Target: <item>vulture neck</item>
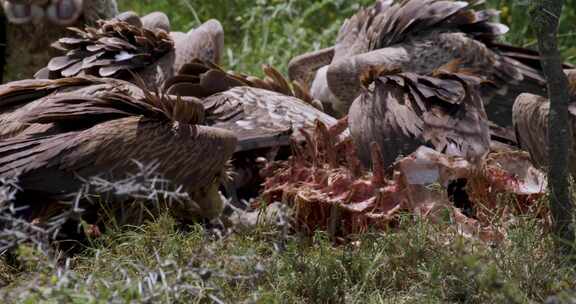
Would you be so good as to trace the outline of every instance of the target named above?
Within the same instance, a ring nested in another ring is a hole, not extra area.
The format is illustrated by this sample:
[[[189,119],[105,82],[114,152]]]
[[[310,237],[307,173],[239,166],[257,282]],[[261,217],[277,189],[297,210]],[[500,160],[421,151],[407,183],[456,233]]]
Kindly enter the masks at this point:
[[[326,76],[328,87],[332,93],[337,99],[334,108],[342,116],[347,113],[352,103],[361,92],[362,84],[361,79],[363,74],[375,68],[383,72],[387,71],[390,72],[401,69],[409,64],[412,59],[404,46],[396,46],[376,50],[337,60],[331,63],[328,68]]]

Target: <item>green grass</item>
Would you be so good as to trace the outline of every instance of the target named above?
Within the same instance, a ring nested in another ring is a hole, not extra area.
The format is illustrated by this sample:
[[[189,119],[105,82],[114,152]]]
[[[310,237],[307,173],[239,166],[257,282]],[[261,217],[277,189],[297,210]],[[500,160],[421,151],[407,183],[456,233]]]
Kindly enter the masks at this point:
[[[157,10],[166,12],[171,19],[174,30],[186,31],[211,18],[217,18],[224,26],[226,37],[226,51],[225,66],[230,69],[252,74],[261,75],[260,66],[265,63],[278,67],[282,72],[286,72],[287,65],[290,59],[297,55],[331,45],[334,41],[343,19],[350,16],[361,6],[371,4],[373,0],[350,1],[346,0],[239,0],[235,1],[225,0],[200,1],[180,0],[154,1],[150,0],[124,0],[119,2],[121,10],[133,10],[141,14]],[[506,36],[507,42],[528,47],[536,47],[536,42],[528,15],[528,0],[488,0],[488,7],[500,9],[503,14],[501,21],[510,26],[511,30]],[[567,0],[559,29],[560,44],[566,60],[576,62],[576,0]]]
[[[370,0],[361,0],[354,4],[349,1],[337,0],[306,1],[302,0],[248,0],[230,1],[226,0],[204,1],[180,1],[176,0],[160,1],[129,1],[121,1],[121,10],[133,10],[141,14],[157,10],[166,12],[171,19],[173,30],[186,31],[211,18],[215,18],[222,22],[226,36],[226,66],[231,69],[248,73],[261,74],[260,66],[265,63],[274,65],[285,71],[287,64],[292,57],[301,53],[327,46],[334,40],[338,31],[342,17],[353,14],[362,4],[370,3]]]
[[[576,288],[576,269],[555,255],[551,238],[536,221],[521,218],[511,231],[507,242],[494,246],[462,238],[446,224],[432,224],[406,219],[394,233],[371,233],[359,237],[357,242],[336,246],[330,243],[326,235],[319,233],[312,238],[285,235],[272,227],[260,226],[244,233],[231,235],[222,239],[211,238],[198,226],[182,231],[169,216],[163,216],[141,227],[110,228],[102,237],[89,243],[82,253],[66,261],[55,262],[30,246],[21,246],[17,254],[18,263],[0,262],[0,286],[10,284],[0,290],[0,298],[9,303],[140,303],[210,303],[219,299],[227,303],[542,303],[548,296],[567,293]],[[330,45],[334,40],[342,19],[350,15],[361,5],[373,1],[325,0],[240,0],[184,1],[120,0],[121,8],[134,10],[140,13],[161,10],[169,14],[174,29],[185,31],[211,18],[218,18],[226,30],[226,68],[260,75],[260,64],[267,63],[279,67],[284,73],[289,59],[301,53]],[[503,1],[490,0],[489,5],[503,10],[503,22],[511,25],[511,31],[507,38],[509,42],[530,47],[535,45],[526,6],[520,1]],[[566,59],[576,60],[576,40],[574,30],[576,7],[574,1],[570,0],[567,5],[560,30],[562,51]]]
[[[493,247],[458,236],[448,225],[431,224],[405,219],[396,233],[370,233],[347,245],[333,246],[325,234],[319,233],[311,238],[286,236],[271,227],[259,226],[249,233],[235,234],[220,240],[211,239],[197,226],[186,232],[178,231],[172,218],[164,216],[142,227],[109,232],[89,246],[84,253],[60,265],[53,265],[41,254],[28,247],[20,247],[20,272],[11,270],[15,278],[11,286],[0,291],[0,296],[9,303],[105,303],[109,302],[192,303],[207,303],[216,299],[228,303],[541,303],[549,296],[575,287],[576,270],[556,257],[552,249],[552,242],[534,222],[528,220],[520,222],[510,233],[509,243]]]

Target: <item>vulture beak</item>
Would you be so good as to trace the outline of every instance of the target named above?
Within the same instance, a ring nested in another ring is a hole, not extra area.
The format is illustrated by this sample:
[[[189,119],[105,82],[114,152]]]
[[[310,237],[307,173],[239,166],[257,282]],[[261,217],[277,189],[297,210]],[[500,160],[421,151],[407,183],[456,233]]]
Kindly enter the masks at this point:
[[[10,1],[6,0],[2,2],[2,7],[7,18],[10,23],[17,24],[24,24],[30,22],[33,18],[32,5],[27,3],[17,3]]]
[[[83,0],[52,0],[51,4],[46,8],[46,15],[49,20],[53,23],[63,26],[67,26],[72,24],[77,21],[82,14],[83,10]]]

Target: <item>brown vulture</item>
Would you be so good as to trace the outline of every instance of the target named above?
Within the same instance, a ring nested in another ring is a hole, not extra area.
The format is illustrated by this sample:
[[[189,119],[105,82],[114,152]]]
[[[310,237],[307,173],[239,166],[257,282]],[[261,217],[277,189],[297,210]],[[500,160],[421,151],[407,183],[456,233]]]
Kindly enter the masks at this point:
[[[265,75],[263,79],[247,75],[227,71],[212,63],[197,60],[184,66],[178,75],[164,85],[169,94],[200,97],[206,110],[206,121],[210,125],[232,131],[239,139],[233,163],[237,174],[227,189],[227,194],[233,198],[233,202],[237,204],[236,193],[242,198],[250,198],[257,194],[262,181],[258,171],[261,164],[256,160],[264,158],[269,161],[289,155],[291,137],[300,142],[305,140],[306,130],[314,130],[317,120],[330,127],[337,124],[337,120],[321,111],[321,104],[310,96],[306,89],[297,83],[290,84],[280,73],[273,68],[265,65],[263,69]]]
[[[482,100],[479,91],[482,84],[479,78],[462,74],[447,72],[437,72],[429,77],[408,72],[404,73],[382,74],[376,71],[365,79],[366,85],[359,96],[352,104],[348,116],[351,135],[357,149],[359,158],[367,167],[371,163],[371,143],[376,142],[379,146],[385,166],[390,166],[402,155],[406,156],[422,145],[430,145],[436,150],[447,154],[460,156],[477,163],[490,151],[490,132]]]
[[[158,162],[157,173],[178,186],[182,186],[191,199],[176,210],[179,218],[191,219],[197,217],[213,218],[219,215],[223,206],[217,190],[226,165],[236,148],[237,137],[228,130],[202,125],[205,118],[204,108],[198,99],[190,97],[178,97],[161,93],[156,94],[128,82],[114,79],[84,77],[52,80],[30,80],[30,82],[44,82],[44,88],[61,85],[65,81],[70,85],[76,85],[77,89],[45,96],[26,105],[14,112],[19,122],[35,126],[34,128],[0,141],[0,178],[17,178],[19,190],[29,196],[33,194],[37,197],[59,199],[78,191],[86,179],[96,176],[103,176],[115,180],[135,173],[136,167],[134,161],[145,164]],[[0,93],[0,100],[7,101],[3,97],[25,100],[36,97],[40,90],[28,89]]]
[[[173,32],[169,34],[163,30],[170,27],[168,18],[162,13],[152,13],[141,18],[131,12],[125,12],[112,20],[100,21],[97,28],[87,27],[83,30],[73,29],[77,36],[61,38],[55,43],[55,47],[66,50],[66,55],[52,58],[46,67],[37,73],[37,80],[31,79],[8,83],[0,87],[1,96],[0,107],[0,122],[5,126],[0,132],[0,139],[10,136],[29,128],[45,128],[45,126],[33,126],[29,124],[23,124],[17,119],[20,114],[42,102],[44,97],[82,88],[85,94],[91,94],[91,90],[98,90],[98,88],[84,89],[93,82],[98,84],[99,80],[73,76],[88,75],[119,78],[133,81],[131,73],[137,73],[149,87],[161,87],[166,80],[172,77],[186,64],[192,62],[194,58],[202,58],[206,60],[219,61],[223,47],[223,29],[218,21],[211,20],[187,33]],[[34,94],[17,95],[32,89]],[[57,79],[62,78],[58,81],[47,82],[46,78]],[[114,80],[106,80],[103,89]]]
[[[533,163],[539,167],[546,167],[548,162],[547,150],[549,146],[548,139],[548,120],[550,105],[548,98],[540,95],[525,93],[518,96],[514,104],[513,111],[513,118],[514,128],[520,147],[530,153]],[[575,131],[576,101],[576,70],[571,70],[565,70],[570,86],[570,94],[571,102],[569,106],[569,111],[571,115],[570,124]],[[576,174],[576,160],[574,152],[574,147],[572,147],[571,156],[572,174]]]
[[[398,70],[425,75],[450,62],[458,60],[462,67],[478,70],[479,76],[496,84],[496,89],[483,92],[488,117],[499,125],[507,127],[511,125],[511,113],[513,101],[518,94],[524,92],[545,94],[545,82],[541,75],[537,52],[500,44],[496,39],[507,31],[506,25],[488,21],[498,15],[497,11],[489,9],[481,10],[474,9],[484,1],[410,0],[403,1],[391,0],[378,0],[372,5],[362,9],[344,22],[333,47],[296,57],[289,64],[290,78],[305,83],[311,83],[312,96],[322,101],[327,111],[336,115],[346,115],[352,103],[361,92],[360,76],[372,67],[390,71]]]
[[[216,65],[196,59],[182,68],[177,76],[167,81],[161,91],[167,93],[158,98],[130,82],[111,78],[99,78],[91,76],[80,76],[50,80],[44,79],[23,80],[0,86],[0,107],[3,111],[0,122],[3,126],[0,144],[0,177],[18,176],[26,193],[39,193],[51,197],[71,193],[81,185],[82,179],[102,174],[130,172],[131,159],[144,163],[154,160],[160,161],[160,172],[175,183],[190,188],[189,192],[204,211],[200,215],[207,217],[216,216],[222,206],[216,190],[220,180],[213,176],[223,171],[223,166],[233,153],[235,159],[241,162],[249,157],[251,163],[237,166],[240,176],[237,188],[251,183],[258,170],[254,162],[258,156],[273,157],[279,147],[288,147],[293,134],[303,140],[302,127],[314,127],[317,119],[328,125],[336,125],[336,120],[315,108],[311,99],[304,90],[296,86],[291,87],[277,71],[269,67],[265,68],[266,78],[262,79],[224,71]],[[197,125],[181,131],[180,120],[192,117]],[[205,209],[211,206],[220,207],[215,209]],[[194,140],[186,141],[187,136]]]
[[[145,82],[152,87],[159,87],[170,78],[174,76],[186,64],[195,58],[218,63],[222,54],[224,45],[224,34],[221,24],[216,20],[210,20],[193,29],[186,33],[178,32],[169,32],[170,24],[165,14],[158,12],[152,13],[141,18],[132,12],[126,12],[113,19],[98,21],[97,27],[71,28],[73,36],[60,38],[52,45],[64,54],[52,58],[45,67],[36,73],[36,78],[41,78],[53,79],[86,75],[91,75],[101,77],[111,77],[129,80],[131,75],[128,71],[138,73]]]

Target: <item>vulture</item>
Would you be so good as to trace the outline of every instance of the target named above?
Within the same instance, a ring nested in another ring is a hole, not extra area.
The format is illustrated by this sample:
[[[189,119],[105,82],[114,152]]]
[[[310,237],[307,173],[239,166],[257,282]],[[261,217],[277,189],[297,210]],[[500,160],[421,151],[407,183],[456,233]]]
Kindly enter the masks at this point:
[[[104,176],[109,180],[116,180],[136,173],[135,161],[144,164],[157,163],[157,173],[183,189],[189,196],[189,200],[173,208],[179,219],[216,218],[222,211],[223,205],[218,190],[220,180],[226,176],[227,163],[235,151],[237,139],[233,133],[224,129],[203,125],[206,116],[202,105],[197,98],[175,96],[148,90],[142,82],[138,86],[126,81],[88,76],[72,78],[22,81],[18,90],[0,91],[0,102],[30,100],[41,94],[45,95],[17,111],[19,122],[36,126],[33,130],[0,140],[0,178],[17,178],[20,191],[26,197],[40,197],[44,201],[68,198],[82,187],[87,178]],[[44,94],[51,89],[62,86],[77,87],[68,91],[62,90],[55,94]],[[28,85],[39,81],[44,82],[43,87]]]
[[[0,132],[0,177],[18,177],[24,192],[50,197],[57,197],[72,193],[80,187],[83,179],[110,173],[115,180],[119,174],[130,173],[131,159],[143,163],[159,160],[159,172],[178,185],[188,186],[190,195],[202,211],[178,212],[210,218],[218,215],[223,206],[217,193],[225,163],[233,156],[239,177],[230,190],[251,188],[258,177],[257,156],[272,158],[281,146],[289,148],[291,135],[303,141],[305,134],[300,132],[301,128],[314,127],[317,120],[329,125],[336,125],[336,120],[313,106],[314,102],[302,88],[291,87],[276,69],[266,66],[264,79],[224,71],[216,64],[195,59],[184,65],[176,76],[166,81],[159,93],[155,95],[142,88],[141,78],[135,75],[138,85],[124,80],[86,75],[54,79],[34,79],[18,81],[0,86],[0,124],[4,126]]]
[[[176,75],[183,66],[196,58],[207,61],[218,63],[223,53],[224,41],[224,35],[222,25],[216,20],[210,20],[193,29],[186,33],[178,32],[169,32],[170,24],[166,14],[155,12],[140,18],[134,12],[125,12],[111,20],[99,20],[96,27],[70,28],[74,35],[61,38],[54,43],[53,47],[63,52],[62,56],[53,57],[46,66],[37,72],[35,78],[53,79],[85,75],[90,75],[100,77],[110,77],[128,80],[132,77],[130,72],[137,73],[150,87],[159,87],[170,78]]]
[[[534,164],[539,167],[547,167],[548,159],[547,150],[549,146],[548,139],[548,120],[550,105],[548,98],[543,96],[528,93],[524,93],[519,95],[514,104],[513,109],[513,121],[514,129],[519,144],[521,148],[528,151]],[[576,69],[565,70],[565,74],[568,76],[570,91],[569,90],[570,97],[569,112],[571,116],[570,123],[573,131],[575,130],[576,102]],[[571,153],[571,170],[572,174],[576,174],[576,160],[573,147]]]
[[[86,25],[95,25],[98,20],[112,18],[118,14],[118,8],[115,0],[0,0],[2,7],[0,11],[0,72],[0,83],[32,77],[37,70],[46,65],[50,58],[57,55],[57,50],[48,48],[51,43],[64,35],[68,26],[82,27]],[[28,56],[20,56],[24,53]]]
[[[410,154],[422,145],[428,145],[440,152],[450,155],[460,156],[478,164],[490,150],[490,132],[482,99],[479,93],[480,86],[485,85],[479,77],[439,70],[430,76],[421,75],[409,72],[387,74],[378,70],[363,76],[364,85],[361,94],[352,104],[348,115],[348,119],[351,136],[356,146],[359,158],[366,167],[371,167],[371,145],[375,142],[382,152],[383,165],[387,167],[393,164],[399,156]]]
[[[264,78],[262,79],[248,75],[225,71],[213,63],[197,60],[184,66],[178,75],[165,84],[165,90],[170,94],[200,98],[206,110],[206,122],[212,126],[232,131],[239,138],[233,162],[236,173],[232,183],[227,185],[226,194],[233,199],[232,203],[240,207],[238,197],[250,198],[256,195],[262,180],[259,174],[259,168],[262,164],[257,159],[274,160],[278,157],[286,157],[290,152],[291,140],[304,141],[309,131],[315,128],[317,120],[328,126],[334,126],[339,122],[321,110],[321,104],[310,96],[306,89],[295,83],[291,85],[278,71],[267,65],[263,65]]]
[[[425,75],[450,62],[458,60],[462,67],[476,70],[482,78],[495,84],[496,89],[482,91],[487,113],[490,120],[503,127],[511,127],[513,99],[521,92],[545,94],[545,82],[541,75],[537,52],[501,44],[496,40],[507,31],[506,25],[488,21],[498,15],[497,11],[489,9],[482,10],[474,9],[484,1],[410,0],[377,0],[373,5],[359,10],[356,14],[345,21],[341,27],[334,46],[292,59],[289,65],[289,75],[291,79],[309,85],[313,97],[322,101],[327,112],[337,116],[345,115],[362,90],[361,75],[371,68],[377,68],[388,72],[397,71]]]
[[[313,99],[305,89],[295,84],[291,86],[288,82],[276,69],[267,65],[263,65],[264,79],[232,72],[227,72],[217,65],[209,62],[205,62],[198,59],[184,66],[176,77],[165,83],[165,90],[171,95],[188,96],[200,98],[208,113],[214,114],[212,118],[207,118],[213,125],[234,131],[239,138],[239,150],[248,150],[265,145],[265,141],[275,137],[285,145],[289,145],[289,137],[295,135],[297,139],[303,139],[301,128],[314,128],[317,119],[328,126],[336,125],[336,119],[325,113],[321,110],[321,105],[318,101]],[[277,137],[283,133],[288,136]],[[279,135],[271,137],[272,133]],[[271,146],[278,146],[277,142]]]
[[[81,94],[91,94],[91,89],[84,88],[98,81],[92,78],[88,82],[86,77],[75,77],[83,75],[123,79],[134,82],[133,73],[137,74],[149,87],[160,87],[186,64],[197,58],[218,62],[223,46],[223,31],[220,23],[215,20],[210,20],[187,33],[173,32],[169,34],[164,30],[170,27],[168,18],[162,13],[152,13],[141,18],[131,11],[121,14],[112,20],[97,22],[101,25],[97,28],[87,27],[83,30],[73,29],[77,36],[60,38],[54,45],[59,48],[67,50],[66,55],[52,58],[46,67],[37,73],[37,78],[11,82],[0,87],[0,124],[4,125],[0,132],[0,139],[12,136],[26,130],[46,129],[45,125],[24,124],[17,118],[23,113],[43,102],[41,97],[82,89]],[[34,91],[34,94],[20,96],[21,92]],[[109,78],[105,83],[114,83]],[[57,81],[47,81],[49,78]]]
[[[187,33],[170,32],[169,22],[164,14],[154,13],[141,18],[132,12],[126,12],[111,20],[98,21],[97,27],[71,28],[73,35],[59,39],[53,46],[64,53],[60,56],[52,58],[47,65],[36,74],[36,78],[10,83],[0,87],[0,124],[7,126],[0,131],[0,139],[7,141],[30,137],[57,136],[68,133],[70,125],[50,122],[39,117],[47,117],[46,105],[66,96],[82,96],[80,104],[96,98],[115,88],[136,99],[141,100],[143,95],[130,84],[141,78],[149,87],[162,88],[168,95],[195,99],[202,105],[206,126],[229,131],[238,141],[233,150],[235,159],[244,159],[244,155],[263,155],[270,159],[280,146],[289,147],[291,134],[298,134],[298,139],[303,139],[303,134],[299,132],[301,127],[314,126],[317,119],[328,125],[336,124],[336,120],[317,109],[321,104],[310,97],[305,88],[295,85],[291,86],[277,71],[270,67],[265,67],[266,78],[260,79],[246,75],[224,71],[218,65],[223,52],[224,36],[221,24],[215,20],[210,20]],[[74,110],[72,106],[68,104],[60,107],[60,111]],[[88,141],[92,133],[82,133],[83,139]],[[76,124],[83,125],[82,120],[76,120]]]

